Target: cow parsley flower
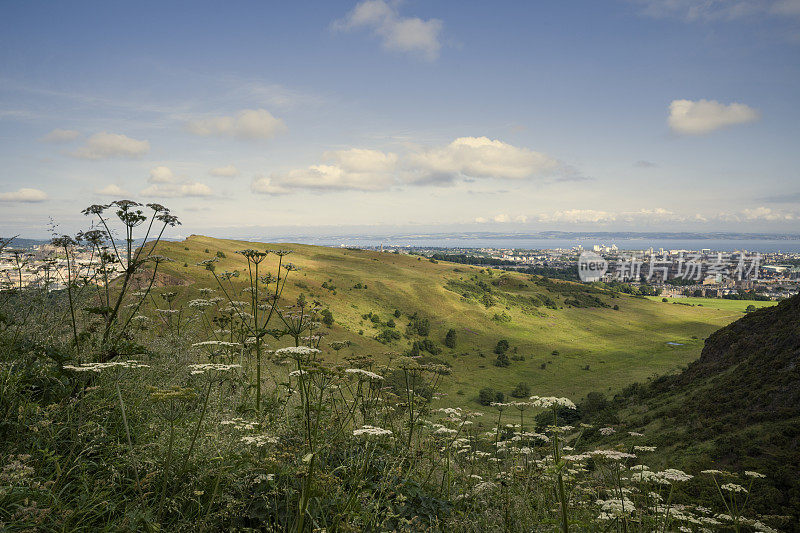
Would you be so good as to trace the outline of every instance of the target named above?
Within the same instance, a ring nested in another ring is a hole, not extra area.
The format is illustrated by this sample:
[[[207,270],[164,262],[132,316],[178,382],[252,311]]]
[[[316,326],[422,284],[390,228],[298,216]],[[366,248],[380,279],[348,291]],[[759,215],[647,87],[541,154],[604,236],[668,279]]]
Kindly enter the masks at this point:
[[[727,483],[720,486],[721,489],[729,492],[736,493],[742,493],[740,492],[746,493],[749,491],[742,486],[734,483]]]
[[[353,431],[353,436],[375,437],[390,436],[394,433],[390,430],[381,428],[369,425],[365,425],[360,428]]]
[[[563,407],[570,409],[576,409],[576,405],[569,399],[564,397],[549,397],[531,396],[530,399],[532,402],[533,406],[544,408]]]
[[[344,372],[349,374],[356,375],[361,378],[376,381],[380,381],[385,379],[381,376],[373,372],[362,369],[356,368],[347,368]]]

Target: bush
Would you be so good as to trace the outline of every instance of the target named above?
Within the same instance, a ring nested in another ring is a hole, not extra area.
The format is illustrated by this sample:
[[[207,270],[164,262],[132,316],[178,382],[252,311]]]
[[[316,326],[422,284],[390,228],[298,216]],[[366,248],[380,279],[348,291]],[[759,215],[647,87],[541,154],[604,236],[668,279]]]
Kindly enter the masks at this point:
[[[401,337],[400,333],[392,329],[385,329],[375,337],[378,341],[384,344],[388,344],[396,340],[399,340]]]
[[[453,350],[456,346],[456,330],[452,328],[447,331],[444,342],[445,346]]]
[[[511,392],[511,396],[515,398],[526,398],[530,396],[530,386],[523,382],[519,382]]]
[[[333,315],[331,311],[328,309],[324,309],[321,313],[322,318],[322,322],[327,326],[329,327],[333,325],[334,321]]]
[[[414,316],[409,324],[407,328],[407,334],[416,334],[425,337],[429,335],[430,329],[430,324],[428,319]]]
[[[215,256],[221,259],[222,259],[226,258],[226,254],[222,251],[217,251]]]
[[[498,367],[506,367],[510,366],[511,363],[507,354],[503,353],[499,353],[494,363],[494,365]]]
[[[479,396],[478,400],[481,405],[487,406],[494,402],[502,402],[505,398],[504,393],[496,390],[490,387],[485,387],[479,390]]]
[[[497,355],[504,354],[508,350],[510,346],[507,340],[503,339],[502,339],[498,341],[496,346],[494,350],[494,353],[499,354]]]

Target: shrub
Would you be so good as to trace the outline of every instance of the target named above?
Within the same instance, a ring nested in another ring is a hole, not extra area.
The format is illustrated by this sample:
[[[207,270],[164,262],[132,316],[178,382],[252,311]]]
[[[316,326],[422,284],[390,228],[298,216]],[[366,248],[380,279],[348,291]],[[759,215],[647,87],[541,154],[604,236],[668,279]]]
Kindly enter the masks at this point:
[[[507,354],[503,353],[499,353],[494,363],[494,365],[500,367],[506,367],[510,366],[511,363]]]
[[[456,347],[456,330],[452,328],[447,331],[444,342],[445,346],[452,349]]]
[[[222,251],[217,251],[215,256],[221,259],[222,259],[226,258],[226,254]]]
[[[496,346],[494,350],[494,353],[499,354],[497,355],[503,354],[510,348],[508,341],[504,339],[502,339],[498,341]]]
[[[479,396],[478,400],[481,405],[487,406],[494,402],[502,402],[505,398],[504,393],[496,390],[490,387],[485,387],[479,390]]]
[[[429,335],[430,329],[430,324],[428,319],[414,316],[409,324],[407,328],[407,334],[416,334],[425,337]]]
[[[515,398],[526,398],[530,396],[530,386],[523,382],[519,382],[511,392],[511,396]]]
[[[333,325],[334,321],[333,315],[330,309],[325,309],[321,311],[322,321],[325,325],[329,327]]]

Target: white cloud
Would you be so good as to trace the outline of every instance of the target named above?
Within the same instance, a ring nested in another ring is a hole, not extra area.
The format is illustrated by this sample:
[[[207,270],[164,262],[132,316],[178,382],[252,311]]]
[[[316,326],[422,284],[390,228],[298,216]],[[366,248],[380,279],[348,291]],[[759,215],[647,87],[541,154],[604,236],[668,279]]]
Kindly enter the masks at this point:
[[[209,174],[216,177],[235,177],[239,175],[239,171],[236,166],[232,165],[226,165],[228,166],[218,167],[214,168],[209,171]]]
[[[73,141],[81,135],[77,130],[58,129],[54,129],[40,139],[41,142],[60,143],[64,143]]]
[[[194,120],[187,123],[185,128],[191,133],[202,136],[219,135],[251,140],[256,139],[270,139],[286,131],[287,127],[282,119],[274,117],[270,112],[264,109],[244,109],[232,116],[221,116]]]
[[[21,188],[16,191],[0,193],[0,202],[36,203],[45,201],[49,198],[46,193],[38,189],[30,188]]]
[[[758,17],[773,15],[793,17],[800,15],[800,0],[632,0],[642,6],[643,14],[657,18],[676,17],[690,22],[729,21],[747,18],[752,20]]]
[[[115,184],[110,184],[94,192],[100,195],[106,196],[117,197],[121,197],[130,195],[130,193],[119,186]]]
[[[383,0],[366,0],[359,3],[344,19],[334,22],[333,29],[346,31],[363,28],[369,29],[377,36],[381,38],[383,47],[387,49],[421,54],[425,59],[432,61],[438,57],[441,47],[441,39],[442,21],[437,19],[424,20],[416,17],[405,17],[400,15],[395,6]]]
[[[726,105],[713,100],[706,100],[702,99],[697,101],[685,100],[675,100],[671,102],[668,123],[672,130],[678,133],[690,135],[701,135],[728,126],[747,123],[758,120],[760,116],[758,111],[744,104],[734,103]]]
[[[753,221],[757,220],[770,221],[789,221],[797,219],[797,216],[793,214],[775,210],[764,207],[758,207],[751,209],[744,209],[742,212],[742,217],[746,220]]]
[[[201,197],[210,196],[214,193],[207,185],[181,177],[177,177],[169,167],[163,166],[158,166],[151,169],[147,181],[152,184],[140,192],[143,196],[154,197],[174,198],[181,197]]]
[[[324,163],[300,169],[295,169],[283,174],[272,175],[270,180],[281,186],[288,188],[347,190],[375,191],[388,189],[395,183],[394,172],[397,168],[398,158],[397,154],[375,150],[352,148],[354,149],[324,152],[323,157]]]
[[[405,160],[414,174],[411,181],[422,182],[448,182],[460,176],[474,178],[492,178],[521,179],[550,174],[557,172],[560,166],[556,160],[545,154],[484,137],[460,137],[444,147],[430,149],[410,154]]]
[[[88,139],[85,145],[74,152],[70,155],[80,158],[95,160],[107,158],[121,157],[134,158],[140,157],[150,151],[150,143],[146,140],[137,140],[122,134],[117,134],[105,132],[101,132],[93,135]]]
[[[572,209],[559,211],[549,214],[543,214],[539,216],[539,222],[556,222],[579,223],[585,223],[590,222],[594,223],[601,222],[610,222],[616,219],[616,215],[606,211],[586,209]]]
[[[172,182],[175,178],[175,176],[171,169],[165,166],[158,166],[150,169],[150,174],[148,180],[149,183],[168,183]]]
[[[251,191],[258,194],[281,195],[290,193],[291,191],[285,187],[274,183],[270,177],[260,176],[256,176],[251,183]]]
[[[509,215],[505,214],[499,214],[495,216],[491,219],[495,222],[500,223],[506,223],[511,221],[511,217]]]
[[[179,183],[153,184],[141,191],[140,194],[147,197],[175,198],[180,197],[203,197],[210,196],[214,193],[207,185],[197,182],[185,182]]]

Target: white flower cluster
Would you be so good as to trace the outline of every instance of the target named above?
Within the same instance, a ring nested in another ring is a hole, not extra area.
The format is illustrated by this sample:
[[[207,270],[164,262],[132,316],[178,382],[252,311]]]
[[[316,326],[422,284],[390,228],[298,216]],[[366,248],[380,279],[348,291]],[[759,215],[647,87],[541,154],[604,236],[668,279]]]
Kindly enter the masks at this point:
[[[360,378],[363,378],[368,380],[379,381],[384,380],[384,378],[378,374],[373,372],[362,369],[354,368],[347,368],[344,372],[349,374],[356,375]]]
[[[104,370],[112,368],[126,369],[139,368],[149,368],[149,365],[141,363],[135,360],[129,360],[127,361],[114,361],[102,363],[85,363],[77,365],[64,365],[63,369],[78,372],[101,372]]]
[[[589,455],[596,457],[602,457],[614,461],[621,461],[625,459],[634,458],[636,457],[636,455],[628,453],[618,451],[614,450],[596,450],[589,452]]]
[[[195,364],[189,365],[191,375],[205,374],[207,372],[228,372],[237,368],[241,368],[241,364],[230,364],[208,363],[201,364]]]
[[[749,491],[742,486],[734,483],[728,483],[720,486],[721,489],[729,492],[736,493],[746,493]]]
[[[390,430],[368,425],[365,425],[361,428],[353,430],[353,435],[356,436],[375,437],[390,436],[394,433]]]
[[[194,343],[193,342],[192,347],[196,347],[217,346],[227,348],[239,348],[240,344],[239,343],[223,341],[215,340],[208,340],[210,341],[205,341]]]
[[[745,471],[745,475],[752,478],[766,478],[766,476],[765,475],[758,472],[752,471]]]
[[[652,452],[656,450],[656,446],[641,446],[637,445],[632,448],[636,451],[643,452]]]
[[[300,346],[298,347],[291,347],[281,348],[275,351],[275,355],[279,357],[294,356],[305,356],[320,353],[320,350],[304,346]]]
[[[576,409],[576,405],[569,399],[564,397],[549,397],[531,396],[530,398],[533,406],[542,408],[563,407],[570,409]]]
[[[601,508],[601,513],[598,518],[602,520],[609,520],[623,515],[632,513],[635,511],[635,507],[632,501],[626,498],[615,498],[613,499],[604,500],[598,499],[595,503]]]
[[[195,299],[188,302],[188,307],[194,309],[198,309],[202,310],[210,307],[214,305],[211,301],[204,299]]]
[[[259,424],[258,422],[249,421],[243,418],[239,417],[234,418],[229,420],[224,420],[220,422],[220,425],[231,426],[238,430],[252,430],[257,428]]]
[[[633,481],[642,482],[652,482],[664,485],[668,485],[677,482],[687,481],[694,477],[680,470],[674,469],[666,469],[660,472],[655,472],[644,469],[641,470],[633,474],[631,478]]]
[[[616,431],[613,427],[604,427],[599,429],[599,432],[604,436],[608,436],[613,434],[617,432]]]
[[[244,443],[249,445],[253,445],[257,447],[264,447],[268,445],[274,445],[278,443],[278,438],[264,435],[260,435],[256,436],[244,436],[239,440]]]

